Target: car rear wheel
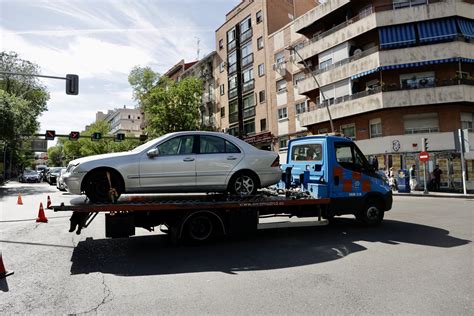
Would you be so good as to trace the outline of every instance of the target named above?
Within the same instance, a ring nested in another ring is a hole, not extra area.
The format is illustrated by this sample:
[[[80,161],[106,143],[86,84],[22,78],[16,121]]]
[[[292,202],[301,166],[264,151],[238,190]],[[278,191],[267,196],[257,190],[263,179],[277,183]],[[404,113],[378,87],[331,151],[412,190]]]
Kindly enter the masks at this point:
[[[254,195],[257,191],[258,187],[257,186],[257,181],[254,175],[246,172],[241,172],[236,175],[232,178],[230,182],[229,189],[230,193],[243,196]]]
[[[91,202],[99,202],[101,203],[112,202],[111,192],[111,188],[114,188],[116,192],[115,199],[119,197],[121,193],[121,188],[119,176],[114,172],[109,171],[105,170],[96,170],[86,178],[85,191],[86,195]],[[110,176],[110,184],[107,176],[107,172]]]

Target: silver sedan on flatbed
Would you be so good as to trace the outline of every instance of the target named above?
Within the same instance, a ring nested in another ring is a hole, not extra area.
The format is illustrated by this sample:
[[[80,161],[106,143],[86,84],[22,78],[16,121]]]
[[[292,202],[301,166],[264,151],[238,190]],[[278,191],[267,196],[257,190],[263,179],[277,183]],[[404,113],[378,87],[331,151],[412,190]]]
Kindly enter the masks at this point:
[[[167,134],[144,144],[128,152],[116,153],[85,157],[70,162],[63,177],[68,191],[74,194],[80,194],[84,192],[92,202],[105,202],[110,200],[113,193],[116,197],[123,193],[220,192],[229,192],[233,194],[246,195],[254,194],[258,188],[269,186],[278,182],[281,178],[281,171],[279,165],[279,156],[275,152],[260,150],[237,138],[227,134],[212,132],[188,131]]]

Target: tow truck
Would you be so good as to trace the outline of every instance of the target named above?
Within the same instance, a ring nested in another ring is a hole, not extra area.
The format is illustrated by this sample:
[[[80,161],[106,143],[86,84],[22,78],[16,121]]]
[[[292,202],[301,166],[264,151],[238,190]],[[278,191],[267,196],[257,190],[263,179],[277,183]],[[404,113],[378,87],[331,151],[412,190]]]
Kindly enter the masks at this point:
[[[116,238],[134,236],[136,226],[152,231],[157,227],[162,227],[162,231],[168,233],[173,241],[187,240],[193,242],[204,242],[219,236],[250,236],[259,229],[278,227],[273,223],[260,223],[261,218],[280,216],[306,218],[315,218],[311,225],[326,225],[334,216],[353,214],[359,222],[370,227],[382,223],[385,211],[391,210],[392,198],[390,187],[368,161],[352,140],[338,136],[324,135],[326,136],[312,136],[289,140],[286,164],[281,165],[283,171],[282,181],[273,187],[260,190],[256,196],[235,196],[223,194],[177,195],[141,195],[123,196],[113,203],[89,203],[82,198],[72,200],[70,205],[61,204],[53,207],[54,211],[72,211],[70,232],[80,233],[83,228],[87,227],[99,213],[105,213],[105,229],[106,237]]]

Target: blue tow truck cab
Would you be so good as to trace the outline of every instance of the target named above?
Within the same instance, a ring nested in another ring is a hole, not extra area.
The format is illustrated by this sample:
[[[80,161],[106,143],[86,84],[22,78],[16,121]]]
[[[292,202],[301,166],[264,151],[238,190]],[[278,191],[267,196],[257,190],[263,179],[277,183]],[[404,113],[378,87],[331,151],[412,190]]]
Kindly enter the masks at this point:
[[[300,186],[311,193],[315,198],[330,198],[330,203],[323,213],[323,217],[330,219],[337,215],[354,214],[357,220],[367,225],[376,225],[382,223],[384,212],[390,210],[392,206],[392,193],[388,184],[375,168],[366,158],[353,141],[345,137],[324,135],[325,136],[311,136],[289,140],[288,151],[286,164],[282,164],[284,185],[288,188]]]

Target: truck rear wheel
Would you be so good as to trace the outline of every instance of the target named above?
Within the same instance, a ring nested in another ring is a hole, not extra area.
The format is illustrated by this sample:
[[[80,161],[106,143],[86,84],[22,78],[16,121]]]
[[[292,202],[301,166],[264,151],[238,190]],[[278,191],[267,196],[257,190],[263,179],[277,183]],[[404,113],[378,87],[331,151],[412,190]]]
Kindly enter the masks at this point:
[[[363,209],[359,211],[356,215],[357,220],[364,225],[369,226],[374,226],[378,225],[383,221],[384,215],[384,211],[382,207],[381,203],[374,199],[369,199],[366,203]]]
[[[213,219],[210,214],[197,214],[189,218],[186,222],[184,227],[184,231],[185,235],[189,241],[196,243],[200,243],[208,241],[212,238],[215,229],[215,225]]]

